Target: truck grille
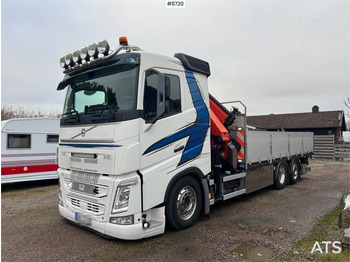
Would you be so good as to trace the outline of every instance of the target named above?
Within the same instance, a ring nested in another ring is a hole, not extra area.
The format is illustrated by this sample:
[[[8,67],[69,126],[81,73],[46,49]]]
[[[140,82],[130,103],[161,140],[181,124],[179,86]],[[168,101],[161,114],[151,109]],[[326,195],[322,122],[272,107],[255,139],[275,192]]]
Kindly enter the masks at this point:
[[[100,215],[104,214],[105,208],[105,206],[97,203],[93,203],[90,201],[88,201],[71,196],[67,196],[68,203],[72,208],[94,213],[96,215]]]
[[[71,203],[73,206],[80,207],[80,200],[79,199],[71,198]]]
[[[87,205],[87,209],[92,212],[97,213],[99,212],[99,206],[95,204],[89,203]]]

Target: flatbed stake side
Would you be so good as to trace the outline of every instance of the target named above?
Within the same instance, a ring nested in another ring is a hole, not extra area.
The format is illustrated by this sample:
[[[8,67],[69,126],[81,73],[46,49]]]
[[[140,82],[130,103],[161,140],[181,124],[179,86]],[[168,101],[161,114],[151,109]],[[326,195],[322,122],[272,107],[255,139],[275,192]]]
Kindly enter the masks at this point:
[[[313,133],[272,132],[248,130],[246,122],[246,107],[240,102],[221,103],[209,94],[207,79],[211,74],[208,62],[180,53],[170,57],[147,52],[129,44],[124,36],[116,51],[106,51],[106,40],[59,59],[65,75],[63,81],[59,83],[57,90],[67,89],[60,127],[58,153],[59,177],[60,181],[59,208],[61,215],[70,221],[84,226],[106,236],[124,239],[141,239],[164,233],[166,225],[178,230],[192,226],[201,214],[208,214],[213,204],[272,185],[281,190],[288,184],[294,184],[307,172],[308,157],[313,153]]]

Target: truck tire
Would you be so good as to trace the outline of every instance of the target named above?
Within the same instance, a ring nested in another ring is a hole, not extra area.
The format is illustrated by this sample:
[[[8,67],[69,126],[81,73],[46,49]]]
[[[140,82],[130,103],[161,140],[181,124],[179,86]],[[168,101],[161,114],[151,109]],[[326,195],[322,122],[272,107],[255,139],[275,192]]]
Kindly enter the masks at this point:
[[[286,186],[287,182],[288,167],[286,162],[284,160],[277,165],[276,171],[276,175],[274,181],[274,185],[276,189],[280,190],[284,188]]]
[[[202,201],[201,190],[197,181],[193,177],[187,176],[177,181],[172,190],[166,205],[165,211],[167,223],[170,227],[177,230],[181,230],[192,226],[197,220],[199,216],[201,209]]]
[[[298,160],[297,159],[293,159],[290,163],[289,184],[295,184],[300,178],[300,165]]]

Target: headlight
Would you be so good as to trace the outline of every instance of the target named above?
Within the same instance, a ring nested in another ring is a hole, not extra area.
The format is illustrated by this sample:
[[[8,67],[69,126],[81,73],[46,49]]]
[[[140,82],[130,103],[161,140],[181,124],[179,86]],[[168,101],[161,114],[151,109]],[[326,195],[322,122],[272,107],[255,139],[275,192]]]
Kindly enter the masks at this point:
[[[119,186],[117,190],[117,191],[113,207],[112,213],[116,213],[123,212],[127,211],[129,202],[130,190],[129,186]]]
[[[112,210],[112,214],[117,213],[123,212],[127,211],[129,203],[130,191],[130,186],[136,184],[138,181],[138,179],[139,178],[135,177],[130,179],[122,181],[118,186],[113,206]]]

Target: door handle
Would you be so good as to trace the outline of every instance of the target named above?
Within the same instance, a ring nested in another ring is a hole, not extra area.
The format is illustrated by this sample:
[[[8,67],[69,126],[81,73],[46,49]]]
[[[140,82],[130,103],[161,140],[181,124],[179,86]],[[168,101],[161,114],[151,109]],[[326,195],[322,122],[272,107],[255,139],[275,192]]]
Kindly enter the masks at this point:
[[[178,152],[184,149],[184,145],[178,148],[174,149],[174,153]]]

